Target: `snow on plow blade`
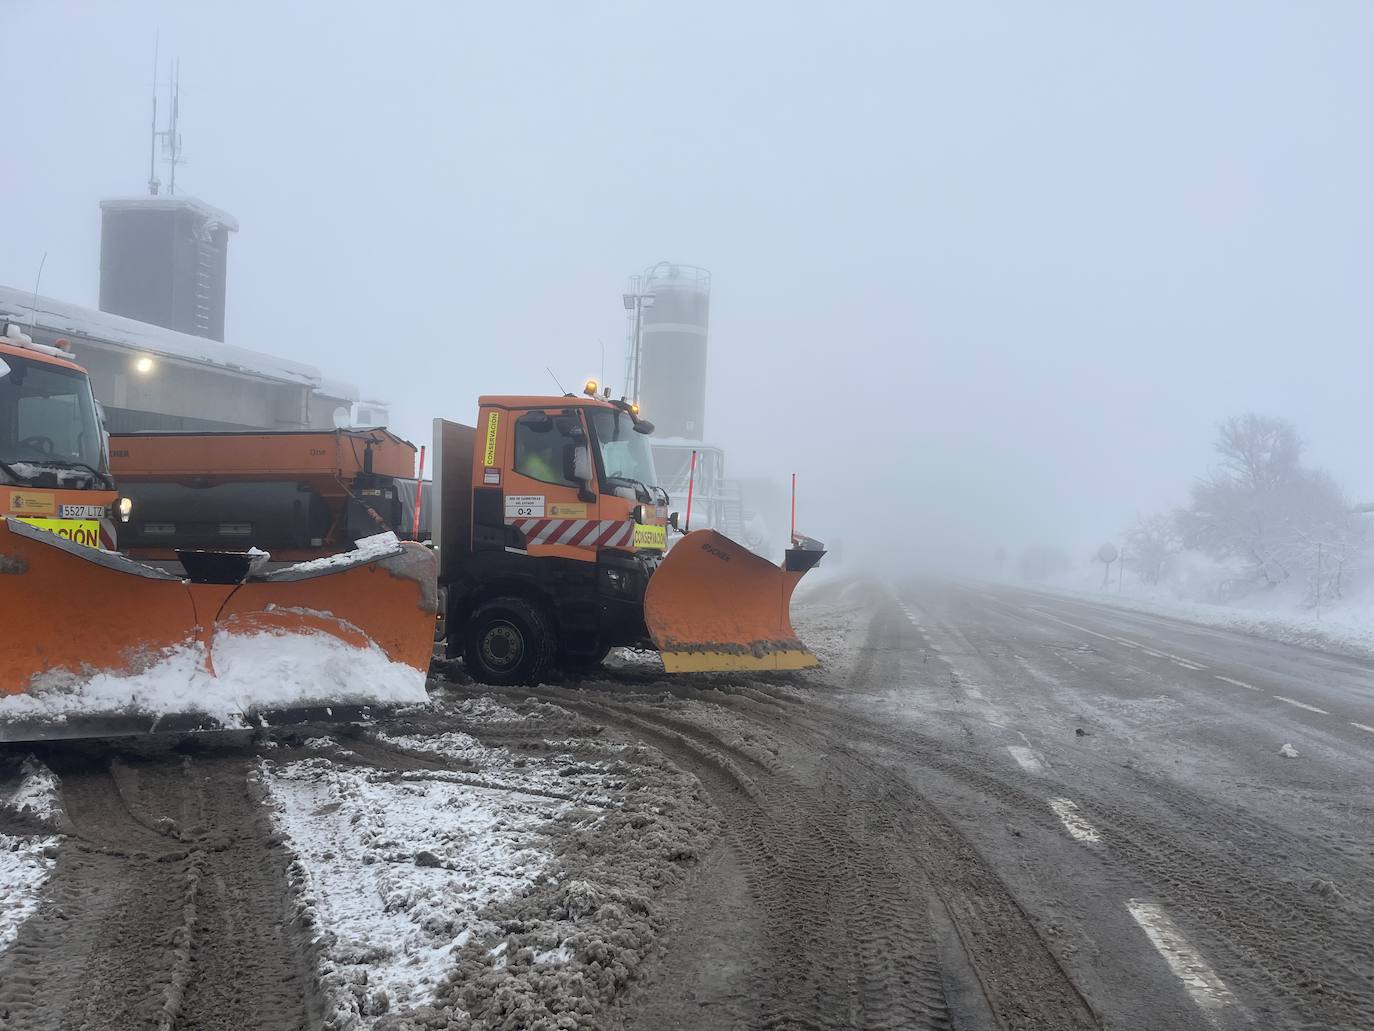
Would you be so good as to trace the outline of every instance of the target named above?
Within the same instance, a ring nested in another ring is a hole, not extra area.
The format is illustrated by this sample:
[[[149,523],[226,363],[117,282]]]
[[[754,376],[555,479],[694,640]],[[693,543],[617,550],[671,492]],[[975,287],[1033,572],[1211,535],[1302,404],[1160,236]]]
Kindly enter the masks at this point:
[[[785,568],[780,568],[713,530],[692,531],[674,545],[650,579],[644,603],[646,624],[668,672],[799,669],[817,665],[817,659],[798,639],[790,623],[790,599],[797,583],[825,552],[818,546],[788,550]]]
[[[362,551],[229,583],[193,582],[111,553],[82,547],[26,524],[0,519],[0,742],[191,729],[231,729],[290,722],[293,712],[300,718],[351,718],[376,706],[423,703],[436,609],[435,564],[432,553],[413,543]]]

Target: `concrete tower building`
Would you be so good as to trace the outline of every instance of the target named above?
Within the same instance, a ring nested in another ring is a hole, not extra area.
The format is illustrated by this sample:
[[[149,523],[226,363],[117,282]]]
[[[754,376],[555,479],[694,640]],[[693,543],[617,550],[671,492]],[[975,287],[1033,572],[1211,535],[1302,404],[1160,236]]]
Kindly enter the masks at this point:
[[[661,261],[646,271],[640,280],[638,293],[653,300],[639,311],[639,367],[637,371],[638,398],[647,418],[654,422],[658,436],[702,441],[705,437],[705,409],[709,308],[711,276],[706,269]]]
[[[187,334],[224,341],[228,235],[239,227],[233,217],[188,196],[148,196],[102,200],[102,224],[100,310]]]

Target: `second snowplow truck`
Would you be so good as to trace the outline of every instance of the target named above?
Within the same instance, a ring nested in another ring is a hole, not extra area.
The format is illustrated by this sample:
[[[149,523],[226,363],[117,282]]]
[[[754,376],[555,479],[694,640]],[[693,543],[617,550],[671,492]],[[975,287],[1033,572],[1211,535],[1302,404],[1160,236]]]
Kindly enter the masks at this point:
[[[235,551],[178,548],[173,571],[137,562],[117,552],[119,527],[126,526],[135,504],[116,490],[100,414],[87,373],[65,348],[37,344],[17,327],[0,320],[0,664],[0,743],[171,730],[239,729],[304,718],[343,718],[346,710],[364,714],[374,707],[424,702],[436,610],[435,561],[427,548],[378,533],[350,553],[265,571],[268,554],[250,551],[251,538]]]
[[[654,429],[633,404],[600,395],[590,380],[581,396],[482,396],[475,428],[437,419],[434,428],[434,537],[444,593],[448,656],[460,657],[475,680],[500,684],[536,683],[553,667],[573,671],[597,666],[613,646],[657,648],[668,672],[800,669],[817,663],[790,626],[789,602],[797,582],[825,554],[818,542],[796,538],[781,569],[711,529],[668,539],[678,520],[657,480],[648,436]]]

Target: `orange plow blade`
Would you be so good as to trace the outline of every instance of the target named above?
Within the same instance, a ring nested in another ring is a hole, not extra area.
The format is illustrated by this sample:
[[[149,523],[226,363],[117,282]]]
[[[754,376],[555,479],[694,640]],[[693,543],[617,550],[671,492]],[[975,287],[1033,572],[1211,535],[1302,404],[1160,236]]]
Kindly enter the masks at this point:
[[[423,703],[436,609],[435,564],[432,553],[418,545],[402,544],[294,566],[260,577],[247,575],[247,556],[220,556],[243,564],[231,582],[194,582],[110,553],[83,547],[29,526],[0,518],[0,742],[178,730],[239,729],[279,722],[281,713],[309,714],[310,718],[367,712],[371,707]]]
[[[690,533],[677,542],[651,577],[644,602],[646,624],[667,672],[758,670],[794,670],[816,665],[818,660],[798,639],[790,623],[790,599],[803,574],[825,553],[817,547],[789,550],[785,568],[780,568],[713,530],[699,530]]]

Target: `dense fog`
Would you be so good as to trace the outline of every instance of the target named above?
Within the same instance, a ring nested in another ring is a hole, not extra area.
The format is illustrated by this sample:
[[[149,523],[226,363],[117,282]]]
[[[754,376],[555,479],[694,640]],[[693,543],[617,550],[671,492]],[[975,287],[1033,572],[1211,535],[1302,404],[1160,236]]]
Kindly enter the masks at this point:
[[[1325,469],[1336,505],[1374,500],[1374,466],[1368,460],[1374,157],[1367,130],[1374,14],[1367,4],[1214,3],[1090,4],[336,4],[95,4],[8,0],[0,5],[7,154],[0,166],[0,284],[95,306],[101,198],[145,189],[153,53],[180,61],[185,157],[177,189],[231,211],[242,225],[230,249],[228,341],[308,362],[391,403],[397,430],[418,440],[434,415],[470,419],[478,393],[546,392],[596,375],[619,390],[625,339],[621,294],[626,276],[662,258],[708,267],[713,274],[707,431],[737,474],[800,474],[800,527],[844,546],[846,557],[987,571],[1047,547],[1081,560],[1146,516],[1193,502],[1195,485],[1227,459],[1213,448],[1223,421],[1251,413],[1289,421],[1304,445],[1303,469]]]

